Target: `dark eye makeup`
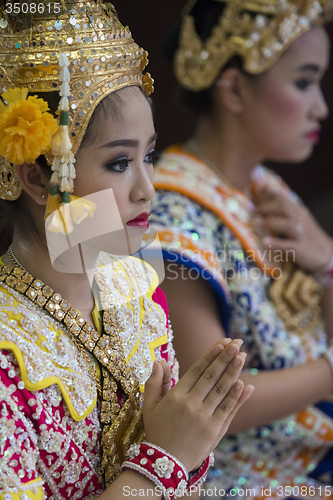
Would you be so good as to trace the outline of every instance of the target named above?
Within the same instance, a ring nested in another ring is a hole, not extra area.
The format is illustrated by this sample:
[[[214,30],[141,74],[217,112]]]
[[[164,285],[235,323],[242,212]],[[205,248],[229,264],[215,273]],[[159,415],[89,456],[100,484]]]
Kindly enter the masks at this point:
[[[308,89],[314,82],[312,79],[308,78],[300,78],[294,82],[297,88],[304,91]]]
[[[105,168],[110,171],[118,173],[122,173],[128,168],[130,163],[134,161],[134,159],[126,156],[120,156],[112,161],[105,164]],[[152,150],[148,152],[144,158],[144,163],[150,164],[154,164],[157,160],[159,156],[155,149],[152,149]]]
[[[161,154],[157,153],[155,149],[153,149],[147,154],[144,160],[145,163],[153,164],[154,165],[158,159],[160,155]]]
[[[123,157],[119,157],[112,161],[106,164],[105,165],[106,169],[114,172],[121,173],[125,171],[127,169],[129,164],[129,163],[133,160],[125,156],[121,156]]]

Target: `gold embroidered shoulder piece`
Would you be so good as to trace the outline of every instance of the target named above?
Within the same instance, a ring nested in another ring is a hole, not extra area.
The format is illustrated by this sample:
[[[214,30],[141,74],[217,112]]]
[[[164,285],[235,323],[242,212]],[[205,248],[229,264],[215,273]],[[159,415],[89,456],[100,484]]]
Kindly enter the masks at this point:
[[[39,390],[54,384],[58,385],[73,419],[78,421],[84,419],[93,409],[97,400],[96,384],[92,380],[88,373],[88,368],[84,356],[80,353],[62,325],[25,296],[9,287],[6,283],[2,283],[0,289],[0,348],[7,349],[13,351],[20,367],[22,379],[27,389],[33,391]]]

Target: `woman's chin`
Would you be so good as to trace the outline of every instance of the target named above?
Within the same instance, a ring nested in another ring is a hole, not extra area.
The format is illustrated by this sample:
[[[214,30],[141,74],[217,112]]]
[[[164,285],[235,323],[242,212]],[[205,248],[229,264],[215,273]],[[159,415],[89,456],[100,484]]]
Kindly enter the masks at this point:
[[[128,238],[129,254],[132,255],[137,252],[141,248],[142,242],[144,235],[147,230],[147,228],[140,227],[134,226],[126,226],[126,231]]]
[[[312,145],[298,150],[294,150],[289,154],[281,155],[277,155],[273,158],[271,158],[268,160],[277,163],[285,163],[296,164],[301,163],[309,159],[313,152],[313,147]]]

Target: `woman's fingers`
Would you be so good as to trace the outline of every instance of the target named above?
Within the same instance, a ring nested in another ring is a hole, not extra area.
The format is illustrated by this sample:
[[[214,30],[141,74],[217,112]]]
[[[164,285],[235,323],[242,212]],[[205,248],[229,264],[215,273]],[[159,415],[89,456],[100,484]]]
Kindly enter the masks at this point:
[[[210,395],[211,391],[219,393],[224,395],[228,392],[235,381],[236,381],[237,377],[231,382],[230,372],[235,370],[228,370],[230,363],[239,352],[240,347],[236,342],[231,342],[228,346],[221,351],[221,352],[203,372],[197,382],[192,388],[190,392],[190,395],[197,404],[201,404]],[[238,375],[239,377],[239,370],[236,370]],[[208,407],[210,401],[208,399]],[[227,390],[224,388],[228,387]]]
[[[270,234],[280,238],[283,238],[293,240],[299,240],[303,233],[299,230],[299,226],[300,222],[296,222],[293,218],[284,217],[280,216],[269,216],[259,222],[259,228],[265,229],[266,235]]]
[[[255,217],[258,216],[266,216],[270,215],[279,216],[283,214],[284,212],[283,207],[279,204],[277,200],[271,200],[256,206],[253,216]]]
[[[182,392],[184,397],[194,388],[196,397],[202,402],[227,367],[230,361],[238,352],[243,342],[242,340],[238,339],[233,340],[229,339],[221,339],[221,344],[216,344],[203,355],[188,371],[180,380],[177,385],[177,392]],[[145,385],[145,406],[150,407],[156,405],[170,389],[171,385],[171,374],[169,366],[163,360],[159,363],[155,361],[152,373]],[[214,364],[214,362],[223,352],[223,356]]]
[[[161,446],[181,460],[190,471],[209,454],[223,435],[237,409],[242,403],[243,383],[237,388],[236,383],[244,363],[245,353],[238,354],[242,341],[231,341],[224,340],[222,345],[218,344],[209,349],[193,367],[188,370],[175,387],[165,393],[168,386],[168,374],[164,369],[163,363],[156,363],[152,374],[146,385],[143,413],[146,435],[148,440]]]
[[[184,395],[190,392],[196,384],[205,371],[224,350],[224,346],[220,344],[217,344],[212,347],[182,376],[177,385],[177,387],[183,391]]]
[[[229,393],[235,385],[239,377],[246,358],[246,353],[239,353],[234,357],[229,354],[226,362],[227,364],[224,370],[217,379],[215,383],[208,392],[203,404],[206,410],[211,414],[213,414],[218,406],[222,404],[224,406],[229,405],[229,400],[232,402],[228,396]]]
[[[163,395],[163,383],[165,375],[164,372],[164,367],[159,363],[155,361],[153,368],[152,373],[145,385],[145,391],[144,406],[148,408],[152,408],[162,399]]]
[[[170,390],[172,381],[172,377],[170,368],[166,361],[163,358],[160,364],[163,369],[163,377],[161,387],[161,397],[162,397]]]
[[[204,391],[200,394],[203,400],[208,393],[207,390],[207,380],[210,387],[216,382],[221,374],[221,369],[224,370],[229,362],[238,352],[243,342],[242,340],[238,339],[233,340],[223,338],[219,343],[214,345],[185,373],[176,386],[186,394],[190,392],[195,386],[199,396],[200,392],[198,388],[202,387]],[[223,355],[219,362],[213,366],[212,365],[217,358],[223,354]],[[234,354],[229,351],[230,347],[234,347]],[[199,386],[197,385],[200,380]]]
[[[290,203],[296,204],[286,198],[282,196],[275,193],[266,193],[259,196],[254,199],[255,209],[253,214],[270,215],[279,215],[283,214],[290,209]]]
[[[244,381],[238,380],[229,392],[226,398],[219,404],[214,413],[214,417],[218,419],[222,423],[221,428],[218,439],[219,441],[225,435],[235,415],[239,409],[248,399],[252,394],[255,389],[253,385],[248,385],[244,387]]]

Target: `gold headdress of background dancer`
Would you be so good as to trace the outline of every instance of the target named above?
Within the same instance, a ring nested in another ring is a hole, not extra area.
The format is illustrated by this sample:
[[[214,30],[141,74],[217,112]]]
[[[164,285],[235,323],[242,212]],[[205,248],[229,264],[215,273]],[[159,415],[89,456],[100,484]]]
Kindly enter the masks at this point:
[[[40,155],[44,155],[53,172],[51,178],[45,216],[48,222],[48,230],[65,233],[71,232],[74,222],[79,222],[94,212],[94,206],[86,200],[78,200],[72,195],[75,177],[74,156],[78,150],[93,111],[102,99],[109,94],[124,87],[135,85],[141,87],[148,96],[153,90],[153,83],[149,73],[142,73],[148,62],[147,53],[135,43],[128,28],[121,25],[112,5],[99,0],[91,1],[63,0],[56,2],[39,0],[38,3],[8,4],[0,9],[0,93],[2,97],[0,104],[0,198],[13,201],[21,195],[22,190],[15,173],[15,164],[34,163]],[[56,119],[49,111],[48,98],[56,93],[59,104]],[[70,202],[76,199],[75,210],[71,210]],[[21,10],[17,12],[13,11],[17,4]]]
[[[243,63],[243,69],[250,74],[259,74],[269,69],[286,49],[303,33],[309,30],[313,25],[330,19],[332,15],[333,0],[211,0],[225,5],[224,9],[209,37],[203,41],[197,33],[194,20],[190,13],[197,1],[191,0],[186,6],[181,28],[178,47],[174,60],[174,68],[176,77],[181,86],[195,92],[209,88],[214,82],[228,61],[234,56],[240,56]]]
[[[332,19],[333,11],[333,0],[206,0],[202,4],[204,9],[209,2],[222,4],[223,9],[221,14],[207,39],[202,40],[196,30],[195,21],[191,13],[199,0],[190,0],[185,7],[180,30],[178,45],[174,58],[174,70],[177,81],[186,90],[197,92],[210,88],[230,59],[237,55],[241,59],[243,70],[251,74],[260,74],[272,67],[285,50],[300,36],[313,26],[322,24]],[[283,268],[282,278],[272,281],[270,288],[270,296],[280,317],[289,331],[293,331],[300,335],[310,332],[314,335],[321,326],[321,310],[320,306],[321,290],[319,285],[312,276],[300,269],[291,262],[285,262]]]

